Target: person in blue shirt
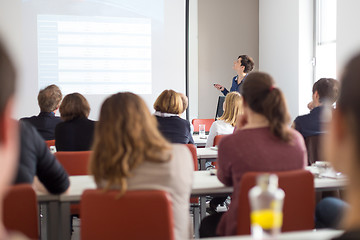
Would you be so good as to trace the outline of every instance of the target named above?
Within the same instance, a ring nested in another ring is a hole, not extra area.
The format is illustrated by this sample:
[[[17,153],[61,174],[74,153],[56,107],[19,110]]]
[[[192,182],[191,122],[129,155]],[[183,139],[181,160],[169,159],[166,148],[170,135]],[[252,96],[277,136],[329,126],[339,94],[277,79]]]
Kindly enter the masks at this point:
[[[324,133],[322,126],[322,121],[323,111],[325,107],[325,104],[332,105],[336,101],[338,97],[339,87],[339,83],[337,80],[330,78],[322,78],[313,84],[313,89],[312,102],[308,103],[308,108],[311,110],[309,114],[299,116],[294,120],[293,127],[302,134],[304,138],[311,136],[319,135]]]
[[[240,92],[240,88],[245,80],[249,72],[253,70],[254,66],[254,62],[252,58],[247,55],[240,55],[236,61],[234,61],[234,65],[233,68],[237,73],[237,75],[233,77],[232,81],[232,85],[230,89],[230,92],[235,91]],[[214,84],[214,87],[219,90],[226,96],[229,92],[226,88],[219,84]]]

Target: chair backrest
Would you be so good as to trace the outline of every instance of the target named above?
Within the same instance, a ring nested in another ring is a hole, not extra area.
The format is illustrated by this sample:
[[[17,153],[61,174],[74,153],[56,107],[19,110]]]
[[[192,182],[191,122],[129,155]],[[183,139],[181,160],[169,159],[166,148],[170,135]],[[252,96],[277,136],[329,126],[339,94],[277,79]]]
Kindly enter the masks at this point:
[[[321,161],[323,160],[320,153],[320,143],[321,135],[317,135],[313,136],[310,136],[305,138],[305,144],[307,149],[308,159],[308,165],[310,165],[316,161]]]
[[[51,146],[55,146],[55,139],[53,140],[45,140],[46,143],[49,149]]]
[[[216,136],[215,136],[213,144],[213,146],[218,146],[219,143],[222,138],[223,137],[226,135],[218,135]]]
[[[38,215],[37,204],[37,200],[35,192],[32,187],[28,184],[18,184],[10,187],[8,192],[4,199],[3,206],[3,220],[5,228],[8,230],[20,232],[27,236],[28,238],[33,239],[39,239]]]
[[[194,119],[192,120],[192,124],[194,127],[194,132],[199,132],[199,124],[205,124],[205,131],[208,132],[209,132],[210,128],[212,124],[215,120],[213,119]]]
[[[279,181],[279,188],[283,189],[285,193],[284,205],[283,206],[283,221],[282,232],[314,229],[315,194],[314,189],[314,177],[309,171],[303,170],[293,170],[295,171],[273,172],[274,174],[278,175]],[[265,172],[249,172],[243,175],[240,186],[239,207],[238,211],[237,234],[239,235],[250,234],[250,209],[248,193],[251,188],[256,185],[256,176]]]
[[[197,171],[198,171],[198,164],[197,153],[196,146],[193,144],[185,144],[188,148],[190,151],[192,155],[194,166],[194,170]]]
[[[156,190],[132,191],[127,191],[124,196],[118,197],[119,192],[114,190],[104,192],[101,188],[94,190],[85,190],[81,198],[81,238],[86,240],[111,239],[152,239],[163,240],[174,239],[172,203],[167,192]]]
[[[92,153],[92,151],[60,151],[55,153],[55,155],[58,160],[59,161],[70,176],[81,175],[88,175],[89,173],[88,168],[90,157]]]

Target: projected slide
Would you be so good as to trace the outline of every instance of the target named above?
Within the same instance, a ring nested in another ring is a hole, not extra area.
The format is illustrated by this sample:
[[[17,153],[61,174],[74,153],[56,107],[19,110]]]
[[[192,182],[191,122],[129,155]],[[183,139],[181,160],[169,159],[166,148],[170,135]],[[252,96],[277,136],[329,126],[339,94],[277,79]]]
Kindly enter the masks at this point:
[[[53,83],[60,85],[64,94],[76,91],[86,94],[109,94],[120,91],[131,91],[138,94],[152,94],[152,88],[151,18],[99,17],[71,16],[54,15],[37,15],[38,50],[38,67],[39,89]]]

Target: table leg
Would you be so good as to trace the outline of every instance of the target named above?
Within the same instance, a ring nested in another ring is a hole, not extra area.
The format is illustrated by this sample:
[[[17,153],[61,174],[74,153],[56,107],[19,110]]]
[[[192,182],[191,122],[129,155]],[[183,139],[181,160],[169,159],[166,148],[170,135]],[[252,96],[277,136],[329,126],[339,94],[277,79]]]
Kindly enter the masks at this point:
[[[52,201],[48,202],[44,202],[40,203],[40,212],[41,216],[40,221],[40,236],[41,240],[58,240],[59,224],[59,205],[57,201]]]
[[[199,159],[200,161],[200,169],[198,170],[207,170],[205,168],[205,164],[207,160],[203,158]]]
[[[206,215],[206,196],[202,196],[201,198],[200,196],[200,215],[201,221]]]
[[[70,206],[70,202],[60,202],[60,218],[59,218],[61,222],[60,226],[61,228],[58,235],[59,236],[59,240],[70,240],[71,238],[71,227],[70,227],[72,218],[71,220]]]

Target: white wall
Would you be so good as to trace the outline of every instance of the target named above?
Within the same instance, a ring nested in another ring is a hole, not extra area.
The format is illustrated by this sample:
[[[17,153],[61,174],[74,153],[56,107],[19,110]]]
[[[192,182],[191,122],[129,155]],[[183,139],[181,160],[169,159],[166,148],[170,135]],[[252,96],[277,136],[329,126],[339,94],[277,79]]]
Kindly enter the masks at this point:
[[[198,0],[198,48],[199,52],[198,61],[199,61],[198,68],[199,83],[198,100],[199,118],[215,118],[218,96],[223,95],[213,87],[213,83],[218,83],[230,89],[232,78],[237,73],[232,69],[233,63],[240,54],[246,54],[253,57],[257,68],[259,62],[258,58],[259,44],[258,40],[259,34],[259,11],[258,0]]]
[[[189,81],[188,85],[189,93],[188,91],[189,103],[189,120],[197,118],[198,114],[198,73],[198,0],[189,0],[189,34],[188,65],[189,77],[188,81]]]
[[[342,69],[344,66],[350,59],[353,55],[360,52],[360,34],[359,27],[360,17],[359,13],[360,5],[360,0],[338,0],[337,3],[337,66],[337,71],[338,79],[341,75]]]
[[[312,27],[310,30],[309,18],[312,18],[312,4],[307,0],[259,0],[259,70],[267,72],[273,76],[279,88],[283,91],[288,104],[290,114],[293,120],[300,113],[299,109],[299,105],[306,105],[308,101],[302,98],[309,92],[311,97],[311,89],[307,87],[312,84],[312,72],[309,66],[312,54],[312,49],[311,45],[312,37]],[[300,86],[305,82],[305,87]]]
[[[21,32],[22,24],[21,9],[21,5],[20,1],[10,1],[0,0],[0,9],[7,9],[0,14],[0,38],[4,43],[16,66],[17,72],[17,94],[16,92],[17,100],[16,98],[17,106],[19,103],[18,96],[22,94],[27,94],[23,91],[19,91],[19,87],[22,83],[21,80],[23,79],[22,64],[22,60],[21,62],[23,52],[22,45],[22,30]],[[17,115],[17,107],[14,113],[14,119]],[[20,14],[14,14],[14,12],[18,12]],[[11,22],[11,24],[8,23]]]

